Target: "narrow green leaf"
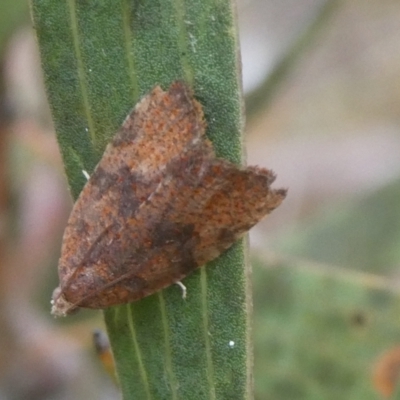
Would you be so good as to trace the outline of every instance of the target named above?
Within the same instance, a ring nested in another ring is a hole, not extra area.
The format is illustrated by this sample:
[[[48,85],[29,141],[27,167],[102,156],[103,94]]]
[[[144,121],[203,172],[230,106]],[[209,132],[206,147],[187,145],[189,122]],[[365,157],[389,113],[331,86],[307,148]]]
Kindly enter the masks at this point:
[[[106,144],[137,100],[158,83],[166,89],[175,79],[182,79],[192,86],[196,97],[203,105],[208,126],[207,134],[213,142],[218,155],[237,163],[242,159],[241,135],[243,124],[237,36],[234,3],[230,0],[117,0],[113,1],[51,0],[32,0],[31,8],[38,39],[49,100],[65,165],[73,196],[77,197],[85,182],[82,169],[91,172],[99,160]],[[185,279],[187,298],[183,301],[181,289],[176,285],[136,303],[105,310],[105,318],[116,361],[120,384],[125,399],[243,399],[252,397],[252,361],[249,328],[251,304],[248,288],[249,268],[245,261],[246,245],[241,240],[218,259]]]

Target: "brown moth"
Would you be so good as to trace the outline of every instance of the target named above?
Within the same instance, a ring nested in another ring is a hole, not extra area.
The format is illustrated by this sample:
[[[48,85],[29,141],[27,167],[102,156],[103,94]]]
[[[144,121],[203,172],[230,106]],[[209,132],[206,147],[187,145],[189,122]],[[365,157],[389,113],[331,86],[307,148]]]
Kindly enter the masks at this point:
[[[180,82],[175,82],[166,93],[158,85],[136,105],[105,150],[104,154],[73,207],[63,238],[62,250],[58,268],[61,285],[53,292],[52,313],[58,316],[67,314],[80,307],[100,309],[141,299],[179,281],[197,268],[217,257],[266,215],[279,206],[286,194],[284,189],[274,190],[269,187],[276,177],[271,171],[256,167],[240,167],[223,159],[216,158],[211,142],[205,136],[206,125],[200,103],[196,101],[188,87]]]

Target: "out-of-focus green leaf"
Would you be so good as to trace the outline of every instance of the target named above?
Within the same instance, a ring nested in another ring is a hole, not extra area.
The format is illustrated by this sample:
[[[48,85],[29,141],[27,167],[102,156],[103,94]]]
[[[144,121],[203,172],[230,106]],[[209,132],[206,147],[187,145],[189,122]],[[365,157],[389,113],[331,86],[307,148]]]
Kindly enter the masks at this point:
[[[372,373],[382,352],[399,345],[400,319],[398,318],[400,307],[399,297],[384,288],[375,288],[363,285],[363,278],[358,281],[329,274],[318,274],[315,270],[301,268],[295,263],[279,263],[273,268],[264,266],[260,263],[254,268],[255,344],[255,366],[256,400],[262,400],[270,398],[277,400],[295,399],[300,400],[334,400],[341,399],[364,400],[373,400],[379,398],[373,383]]]
[[[400,256],[400,204],[398,200],[400,196],[400,181],[395,182],[361,198],[355,198],[350,202],[342,202],[325,207],[316,214],[312,220],[300,225],[290,236],[281,239],[281,249],[285,254],[344,267],[385,274],[398,271],[398,263]]]

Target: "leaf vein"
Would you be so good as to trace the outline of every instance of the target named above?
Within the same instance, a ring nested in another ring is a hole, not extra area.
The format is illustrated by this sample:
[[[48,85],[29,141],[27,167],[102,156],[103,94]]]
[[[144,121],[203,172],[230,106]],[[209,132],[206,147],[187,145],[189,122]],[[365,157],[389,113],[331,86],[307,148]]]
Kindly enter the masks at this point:
[[[176,12],[178,28],[179,33],[178,38],[178,44],[180,51],[180,58],[184,73],[185,77],[187,83],[192,87],[194,79],[194,74],[192,66],[190,64],[188,54],[189,51],[194,51],[193,47],[190,46],[189,35],[188,31],[186,26],[189,21],[185,21],[185,8],[183,0],[174,0],[174,7]]]
[[[133,311],[133,306],[127,306],[127,317],[130,331],[136,356],[143,385],[144,385],[146,396],[148,400],[151,400],[152,398],[150,391],[150,388],[146,370],[145,369],[141,354],[141,351],[137,340],[136,329],[135,329],[132,315]]]
[[[178,400],[177,385],[176,377],[173,370],[172,354],[170,340],[169,328],[166,309],[165,302],[162,291],[158,293],[162,321],[162,325],[164,333],[165,345],[165,366],[167,374],[169,379],[171,390],[171,400]]]
[[[130,21],[129,14],[130,16],[129,8],[129,4],[128,0],[122,0],[122,18],[123,24],[124,40],[125,50],[128,66],[128,70],[131,82],[131,87],[134,101],[137,101],[139,94],[138,84],[137,77],[137,73],[131,46],[134,43],[132,31],[130,25]]]
[[[70,16],[70,24],[72,35],[74,47],[75,54],[77,62],[77,68],[79,84],[81,91],[84,110],[88,125],[88,129],[93,146],[96,147],[96,138],[94,124],[93,119],[91,114],[90,105],[87,86],[84,71],[84,64],[80,47],[79,40],[79,34],[77,17],[76,12],[76,0],[68,0],[68,5]]]
[[[214,367],[212,359],[210,338],[209,327],[208,302],[207,301],[207,282],[206,267],[200,268],[201,301],[203,325],[203,331],[205,344],[205,348],[207,364],[207,378],[209,386],[209,390],[210,400],[215,400],[216,398],[214,378]]]

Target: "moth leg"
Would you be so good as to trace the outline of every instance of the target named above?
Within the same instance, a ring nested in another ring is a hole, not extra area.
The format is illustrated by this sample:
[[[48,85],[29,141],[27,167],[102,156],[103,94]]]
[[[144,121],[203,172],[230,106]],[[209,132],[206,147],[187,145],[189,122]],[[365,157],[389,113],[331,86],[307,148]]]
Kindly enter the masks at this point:
[[[182,292],[182,299],[186,299],[187,292],[187,288],[186,287],[182,282],[179,281],[174,284],[178,285],[181,288]]]
[[[82,173],[87,180],[91,179],[90,178],[90,175],[89,174],[86,170],[82,169]]]

